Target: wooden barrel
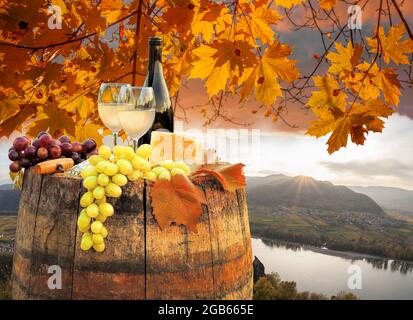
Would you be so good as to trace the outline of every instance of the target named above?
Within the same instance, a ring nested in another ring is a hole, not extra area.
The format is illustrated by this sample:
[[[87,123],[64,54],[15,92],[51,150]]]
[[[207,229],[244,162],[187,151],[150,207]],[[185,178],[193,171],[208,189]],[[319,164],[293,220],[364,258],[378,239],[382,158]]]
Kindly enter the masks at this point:
[[[115,214],[105,222],[110,234],[106,240],[106,250],[102,253],[97,253],[92,250],[85,252],[80,249],[81,234],[77,227],[77,216],[80,210],[79,199],[85,191],[82,187],[80,178],[67,177],[60,174],[40,176],[30,170],[26,170],[19,210],[13,269],[13,299],[252,299],[253,276],[251,243],[245,190],[241,189],[233,193],[227,192],[212,178],[199,178],[194,182],[203,189],[207,200],[196,233],[188,231],[186,227],[174,225],[161,230],[154,218],[151,205],[153,185],[144,186],[142,181],[130,183],[123,187],[122,197],[109,200],[115,207]],[[57,270],[50,266],[59,266],[61,270],[61,289],[50,289],[48,283]]]

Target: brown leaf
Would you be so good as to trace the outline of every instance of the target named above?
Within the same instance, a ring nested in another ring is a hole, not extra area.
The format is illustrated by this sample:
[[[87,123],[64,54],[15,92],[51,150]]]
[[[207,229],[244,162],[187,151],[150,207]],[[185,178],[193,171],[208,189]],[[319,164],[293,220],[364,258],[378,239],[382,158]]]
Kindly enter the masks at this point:
[[[176,175],[172,177],[171,181],[164,180],[160,180],[156,182],[153,189],[152,202],[154,216],[161,228],[166,228],[174,222],[179,225],[184,225],[191,231],[196,232],[196,226],[202,213],[202,209],[201,204],[206,202],[205,196],[202,190],[195,186],[185,175]]]
[[[201,175],[202,174],[211,175],[215,177],[220,183],[224,189],[231,192],[235,192],[238,189],[245,187],[246,184],[245,177],[242,170],[245,164],[239,163],[232,165],[216,165],[218,166],[210,165],[199,169],[193,173],[193,176]]]

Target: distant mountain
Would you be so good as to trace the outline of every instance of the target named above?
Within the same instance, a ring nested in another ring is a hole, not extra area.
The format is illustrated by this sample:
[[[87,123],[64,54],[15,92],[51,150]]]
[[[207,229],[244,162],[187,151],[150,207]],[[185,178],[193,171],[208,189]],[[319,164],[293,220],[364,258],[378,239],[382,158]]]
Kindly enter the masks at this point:
[[[19,190],[13,189],[13,185],[7,184],[3,185],[0,185],[0,214],[3,213],[17,213],[19,204],[20,194]]]
[[[361,187],[351,186],[349,188],[356,192],[360,193],[365,194],[370,197],[374,200],[382,207],[386,209],[395,210],[400,212],[413,213],[413,191],[403,189],[399,188],[385,187]]]
[[[277,174],[264,177],[247,177],[247,191],[248,203],[251,205],[257,205],[270,207],[276,205],[280,205],[288,207],[298,207],[316,209],[329,210],[337,212],[343,212],[347,211],[354,212],[367,212],[377,214],[384,214],[383,210],[376,202],[366,195],[355,192],[344,186],[338,186],[326,181],[319,181],[312,178],[303,176],[291,177]]]

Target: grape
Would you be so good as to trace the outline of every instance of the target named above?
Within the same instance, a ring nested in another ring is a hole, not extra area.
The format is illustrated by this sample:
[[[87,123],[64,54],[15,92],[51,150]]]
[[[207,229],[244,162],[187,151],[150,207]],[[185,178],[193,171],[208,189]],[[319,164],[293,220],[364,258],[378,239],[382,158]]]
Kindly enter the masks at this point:
[[[50,144],[49,148],[53,146],[57,146],[61,148],[62,147],[62,143],[58,140],[52,140],[51,144]]]
[[[169,170],[171,170],[172,169],[174,165],[174,161],[170,160],[166,160],[162,162],[161,165],[163,167]]]
[[[86,189],[91,190],[97,187],[98,183],[97,178],[96,176],[87,176],[83,181],[83,185]]]
[[[104,159],[98,155],[92,155],[92,156],[88,158],[89,163],[92,165],[96,166],[99,162],[104,161]]]
[[[79,228],[85,228],[90,226],[91,219],[87,214],[85,209],[83,209],[80,213],[77,222],[77,224]]]
[[[134,149],[130,147],[126,147],[124,148],[123,157],[127,160],[132,160],[134,158],[135,154],[134,150],[132,150]]]
[[[174,168],[171,170],[171,174],[172,176],[179,175],[185,175],[185,171],[183,169],[179,168]]]
[[[82,146],[83,152],[88,153],[95,149],[97,145],[96,146],[96,142],[92,139],[86,139],[82,144]]]
[[[69,154],[70,156],[73,150],[73,148],[72,144],[68,142],[63,142],[65,143],[62,143],[61,149],[63,154],[68,156]]]
[[[89,191],[88,191],[81,197],[80,202],[81,207],[87,207],[91,204],[92,204],[94,200],[93,193]]]
[[[88,206],[87,205],[86,211],[87,215],[91,218],[94,218],[98,216],[99,214],[99,210],[98,206],[94,203],[93,203]]]
[[[104,239],[102,235],[100,234],[93,234],[92,236],[93,244],[98,245],[102,244],[103,242],[104,244]]]
[[[106,217],[109,217],[113,215],[114,214],[114,210],[113,206],[109,203],[101,203],[99,206],[99,210],[100,214]]]
[[[37,136],[37,138],[39,138],[43,135],[48,133],[45,131],[40,131]]]
[[[106,238],[108,235],[108,231],[106,227],[104,226],[103,226],[100,234],[101,234],[103,238]]]
[[[107,220],[107,217],[102,214],[100,214],[94,219],[103,223]]]
[[[146,167],[146,160],[139,156],[135,156],[131,161],[131,163],[134,169],[138,170],[142,170],[143,171]]]
[[[32,144],[36,149],[40,147],[39,143],[39,139],[37,138],[33,140]]]
[[[85,251],[89,250],[93,246],[93,242],[92,235],[89,233],[84,233],[81,240],[81,249]]]
[[[37,156],[41,159],[45,159],[47,158],[49,154],[47,149],[43,147],[40,147],[37,151]]]
[[[88,226],[82,227],[78,226],[78,230],[83,233],[85,233],[89,232],[90,226],[89,224]]]
[[[40,147],[47,148],[49,148],[51,145],[53,140],[51,136],[48,134],[46,133],[39,137],[39,143]]]
[[[161,172],[159,176],[158,177],[159,180],[166,180],[170,181],[171,179],[171,175],[169,171],[165,170],[166,171]]]
[[[107,145],[103,145],[98,149],[98,153],[103,159],[108,160],[112,154],[110,147],[106,146]]]
[[[81,163],[80,162],[81,159],[80,156],[77,152],[72,152],[71,157],[73,160],[75,164]]]
[[[111,197],[116,198],[120,197],[122,193],[122,189],[120,187],[113,183],[109,183],[108,186],[105,187],[106,194]]]
[[[113,149],[113,153],[118,159],[119,157],[119,159],[124,157],[124,151],[125,147],[121,145],[117,145],[116,146],[115,145]]]
[[[36,147],[32,146],[28,146],[25,150],[24,153],[26,158],[30,159],[34,159],[36,156],[37,151]]]
[[[41,162],[41,159],[37,157],[35,157],[35,158],[31,160],[31,164],[34,165],[35,165]]]
[[[115,164],[108,162],[107,162],[105,167],[103,171],[103,173],[104,173],[109,176],[113,176],[118,173],[118,166]]]
[[[70,138],[68,136],[64,135],[60,136],[58,139],[62,144],[66,143],[70,143]]]
[[[157,179],[157,175],[155,173],[148,171],[150,172],[146,172],[143,174],[143,178],[147,180],[154,181],[158,180]]]
[[[128,180],[126,176],[118,173],[112,177],[113,184],[114,183],[119,186],[123,186],[127,184]]]
[[[128,180],[131,181],[136,181],[140,179],[142,175],[142,172],[138,170],[134,170],[131,174],[127,176]]]
[[[129,175],[132,173],[133,169],[133,168],[130,162],[126,160],[122,159],[121,159],[117,161],[116,164],[120,173],[124,175]]]
[[[157,166],[153,168],[152,167],[152,172],[158,176],[163,172],[168,170],[167,169],[161,166]]]
[[[30,167],[31,163],[29,159],[25,158],[21,158],[19,161],[19,163],[20,167],[25,168],[26,168]]]
[[[96,166],[96,171],[99,173],[103,173],[106,167],[106,165],[110,162],[106,161],[103,161],[99,162]]]
[[[16,162],[12,162],[9,166],[9,169],[10,171],[15,173],[20,171],[21,167],[20,168],[19,162],[15,161]]]
[[[60,147],[56,145],[57,146],[51,146],[48,150],[49,154],[51,159],[56,159],[60,157],[62,153],[62,151]]]
[[[95,149],[93,149],[93,150],[87,153],[86,154],[86,158],[88,159],[94,155],[98,155],[98,151]]]
[[[101,172],[98,176],[97,181],[100,186],[104,186],[104,187],[108,185],[110,181],[109,177],[106,175],[102,173]]]
[[[96,204],[100,205],[102,203],[106,203],[106,196],[104,196],[104,197],[100,199],[96,199],[95,202]]]
[[[151,166],[149,162],[150,161],[145,161],[144,165],[142,169],[143,172],[147,172],[151,170]]]
[[[136,152],[137,155],[143,157],[141,158],[147,159],[151,156],[152,152],[152,146],[148,144],[144,144],[140,146],[139,146]]]
[[[18,137],[14,140],[13,144],[13,148],[17,151],[22,151],[26,149],[29,144],[29,140],[27,138],[23,137]]]
[[[93,194],[94,198],[98,200],[103,198],[104,196],[105,198],[105,188],[101,186],[97,186],[93,191]]]
[[[96,252],[100,253],[104,251],[105,249],[105,243],[101,243],[103,244],[93,244],[93,247]]]
[[[79,155],[82,151],[82,146],[79,142],[75,141],[77,142],[73,142],[72,145],[72,150],[73,152],[77,152]]]
[[[19,153],[15,150],[13,149],[9,151],[8,156],[9,160],[14,161],[18,160],[19,158]]]
[[[97,176],[97,172],[96,167],[92,166],[88,166],[82,169],[80,174],[82,178],[82,179],[86,179],[89,176]]]
[[[189,176],[191,172],[191,170],[189,166],[184,162],[183,161],[179,161],[174,163],[173,168],[179,168],[183,170],[187,176]]]
[[[91,231],[96,234],[99,234],[101,231],[103,227],[103,223],[99,221],[94,221],[91,225]]]

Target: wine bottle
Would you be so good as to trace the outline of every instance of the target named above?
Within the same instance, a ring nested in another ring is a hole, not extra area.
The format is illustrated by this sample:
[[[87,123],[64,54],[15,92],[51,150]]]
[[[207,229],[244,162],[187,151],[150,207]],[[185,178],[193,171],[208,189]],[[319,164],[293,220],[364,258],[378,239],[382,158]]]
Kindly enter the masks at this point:
[[[167,86],[163,75],[162,58],[162,40],[158,37],[149,37],[149,55],[146,79],[145,80],[144,86],[152,87],[154,91],[156,109],[154,122],[151,129],[141,138],[140,143],[150,143],[151,132],[159,130],[173,132],[174,130],[174,118],[172,105]]]

